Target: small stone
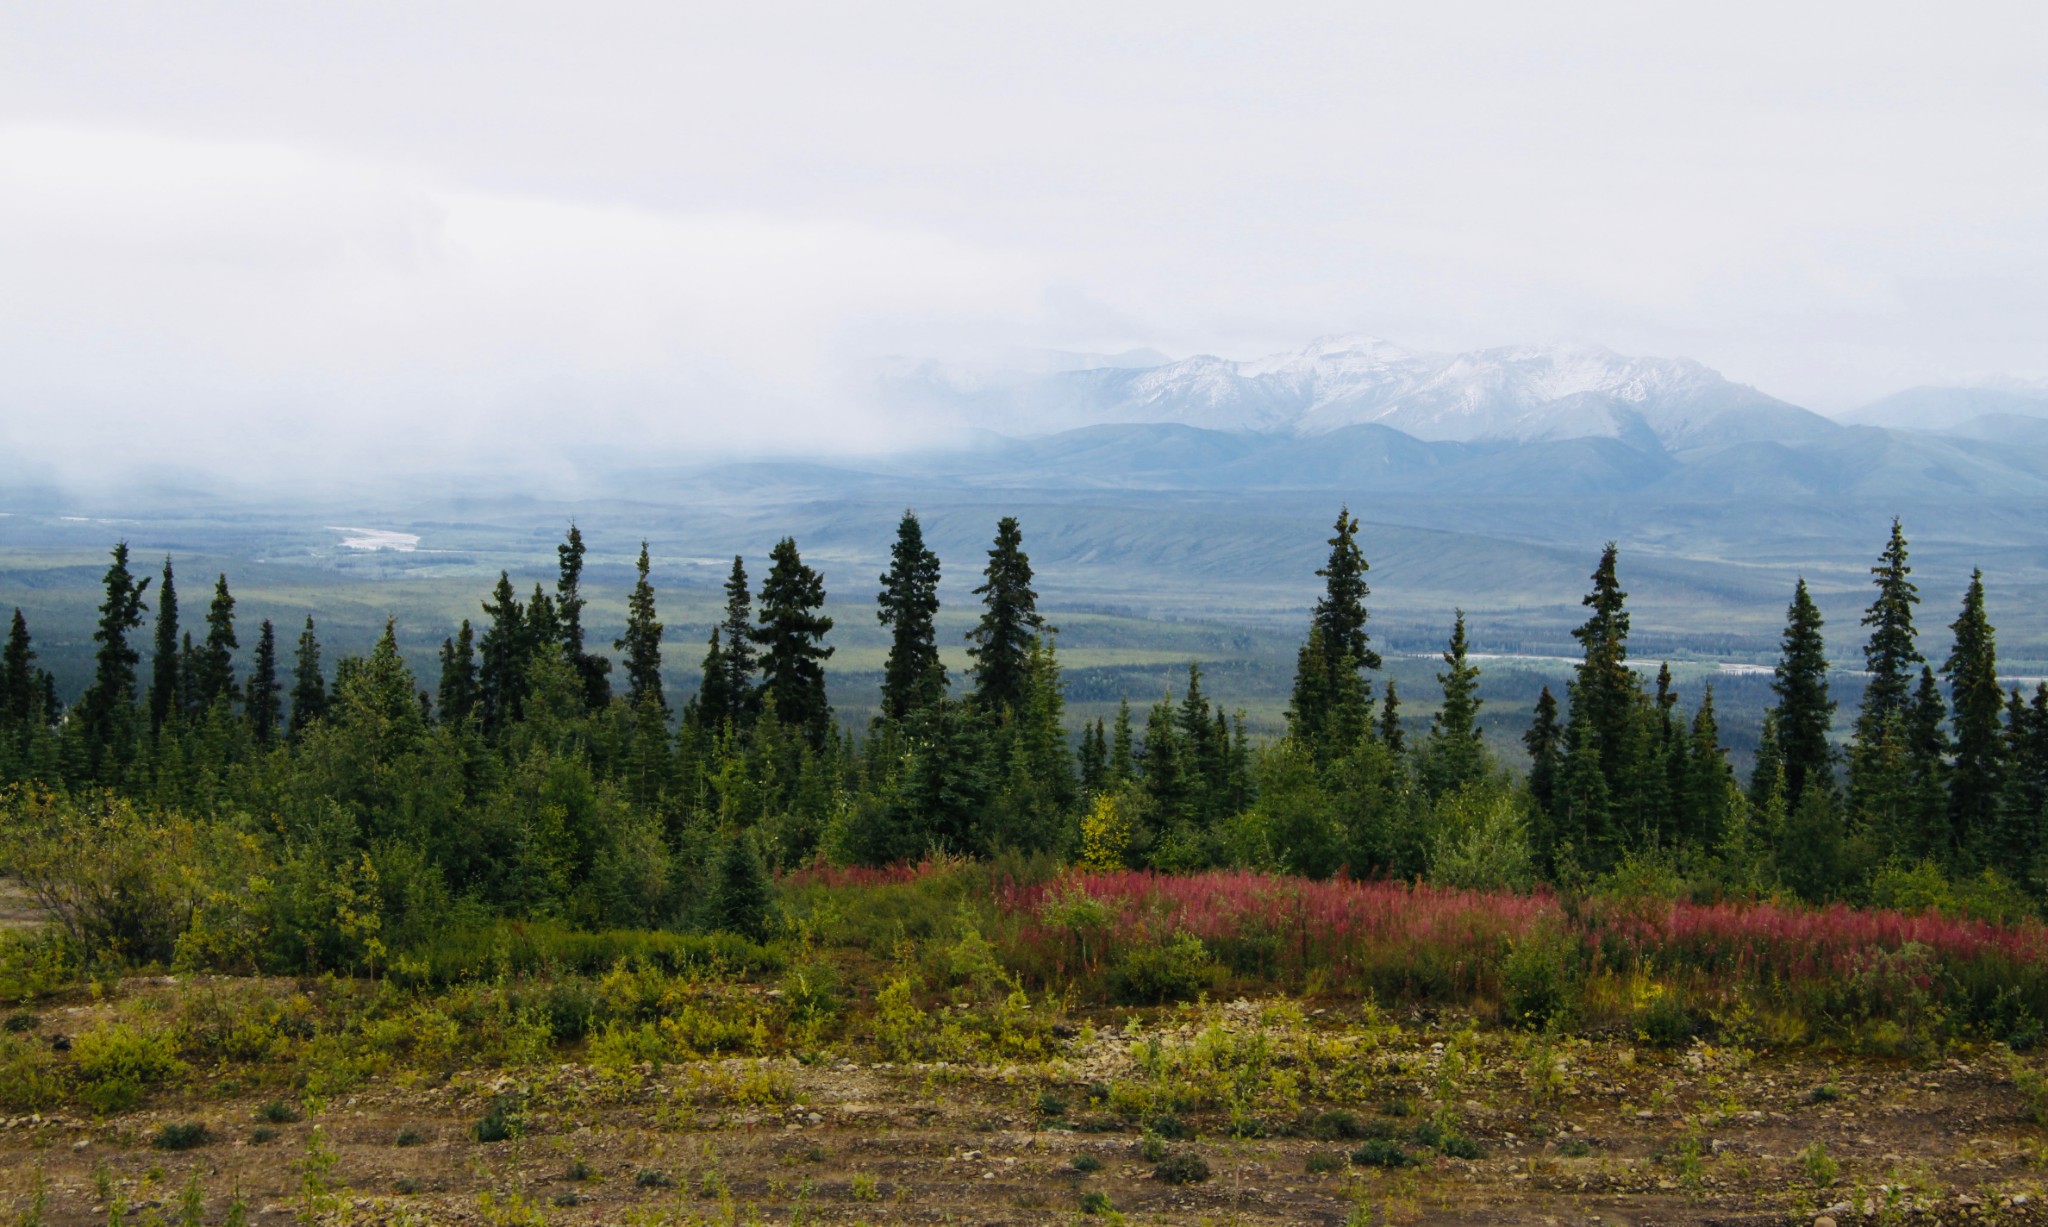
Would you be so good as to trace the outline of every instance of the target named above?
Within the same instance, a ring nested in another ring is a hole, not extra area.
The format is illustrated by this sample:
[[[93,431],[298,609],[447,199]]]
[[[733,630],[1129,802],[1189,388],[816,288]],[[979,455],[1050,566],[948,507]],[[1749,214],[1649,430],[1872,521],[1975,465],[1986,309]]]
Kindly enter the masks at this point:
[[[1836,1219],[1830,1215],[1823,1214],[1818,1216],[1814,1219],[1812,1227],[1838,1227]]]

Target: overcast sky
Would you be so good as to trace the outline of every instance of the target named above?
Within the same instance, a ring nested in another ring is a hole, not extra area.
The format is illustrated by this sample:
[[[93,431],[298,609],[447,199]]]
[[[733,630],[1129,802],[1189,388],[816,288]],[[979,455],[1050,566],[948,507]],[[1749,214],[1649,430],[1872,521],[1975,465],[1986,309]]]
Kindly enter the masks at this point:
[[[1331,332],[1366,331],[1421,349],[1569,340],[1699,360],[1790,400],[1834,411],[1914,383],[2048,373],[2048,25],[2041,4],[1271,3],[565,4],[38,3],[0,4],[0,446],[72,466],[88,455],[205,461],[236,437],[256,464],[412,450],[452,456],[489,433],[525,440],[546,414],[575,410],[587,438],[717,446],[874,444],[898,425],[842,396],[838,374],[872,354],[960,355],[1016,345],[1255,356]]]

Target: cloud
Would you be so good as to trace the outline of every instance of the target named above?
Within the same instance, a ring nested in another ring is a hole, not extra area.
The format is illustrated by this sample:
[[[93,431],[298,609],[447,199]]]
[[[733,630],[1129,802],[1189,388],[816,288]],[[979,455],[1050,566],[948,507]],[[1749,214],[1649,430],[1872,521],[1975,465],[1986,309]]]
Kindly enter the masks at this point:
[[[18,127],[0,132],[0,386],[8,445],[75,470],[143,460],[211,466],[229,452],[278,466],[413,457],[426,464],[559,455],[567,429],[635,450],[690,454],[756,447],[874,447],[903,425],[875,416],[836,383],[846,337],[907,330],[932,317],[1026,317],[1037,309],[1043,282],[1029,260],[941,235],[848,222],[723,211],[671,211],[475,191],[376,166],[269,145],[210,143],[128,133]]]

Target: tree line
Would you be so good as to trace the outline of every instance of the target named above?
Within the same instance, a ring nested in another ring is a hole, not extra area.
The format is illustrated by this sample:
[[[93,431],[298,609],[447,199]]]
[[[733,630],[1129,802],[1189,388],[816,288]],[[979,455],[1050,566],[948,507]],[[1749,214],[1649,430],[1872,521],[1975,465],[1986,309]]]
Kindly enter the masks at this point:
[[[1508,890],[1634,875],[1673,890],[1914,904],[1968,896],[1991,908],[2029,908],[2041,894],[2048,799],[2048,685],[2030,695],[2001,687],[1980,572],[1972,579],[1939,666],[1921,654],[1907,544],[1897,521],[1875,567],[1863,652],[1870,680],[1846,746],[1834,743],[1822,620],[1802,579],[1793,590],[1755,770],[1739,781],[1723,746],[1710,686],[1687,708],[1664,666],[1650,680],[1628,659],[1629,616],[1612,543],[1592,573],[1577,669],[1560,696],[1543,690],[1525,738],[1529,769],[1510,773],[1479,733],[1480,685],[1462,611],[1453,617],[1428,730],[1411,737],[1369,632],[1369,567],[1348,509],[1338,515],[1288,705],[1286,735],[1263,745],[1203,691],[1201,669],[1147,711],[1068,727],[1056,647],[1016,519],[1002,518],[986,556],[966,674],[957,693],[936,641],[941,565],[912,513],[903,515],[875,603],[890,638],[878,714],[865,730],[846,729],[827,702],[825,584],[789,537],[774,545],[758,589],[736,556],[694,694],[674,712],[662,686],[663,637],[649,552],[642,543],[624,631],[605,652],[584,629],[584,540],[573,524],[558,549],[556,582],[521,595],[506,575],[442,644],[431,689],[401,659],[390,623],[371,652],[326,664],[311,614],[286,657],[273,624],[261,622],[245,664],[228,578],[218,576],[201,627],[182,624],[173,563],[139,577],[122,542],[105,575],[92,678],[72,703],[61,702],[17,608],[0,663],[0,777],[17,783],[9,822],[27,823],[24,796],[60,796],[203,826],[192,855],[261,865],[266,962],[322,963],[336,915],[374,916],[391,934],[455,913],[546,916],[589,925],[710,925],[757,894],[762,873],[818,859],[875,865],[942,853],[1031,855],[1175,871],[1237,865],[1303,873],[1402,876]]]

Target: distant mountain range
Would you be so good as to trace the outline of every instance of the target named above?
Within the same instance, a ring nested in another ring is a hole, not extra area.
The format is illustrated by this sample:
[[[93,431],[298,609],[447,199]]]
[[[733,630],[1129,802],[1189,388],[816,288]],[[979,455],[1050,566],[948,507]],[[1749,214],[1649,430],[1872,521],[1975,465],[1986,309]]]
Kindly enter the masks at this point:
[[[2008,381],[1971,388],[1917,388],[1887,398],[1836,421],[1732,381],[1690,359],[1630,357],[1592,346],[1512,347],[1454,354],[1412,352],[1375,337],[1337,336],[1320,338],[1301,350],[1242,362],[1205,355],[1167,361],[1146,350],[1111,356],[1053,354],[1005,366],[964,367],[931,362],[892,361],[880,372],[882,394],[892,403],[923,408],[1010,436],[1039,435],[1108,424],[1171,424],[1215,431],[1308,438],[1377,425],[1421,441],[1489,445],[1611,438],[1640,453],[1679,455],[1748,444],[1800,447],[1833,439],[1848,425],[1949,433],[1990,443],[2039,443],[2038,421],[2048,418],[2048,384]]]

